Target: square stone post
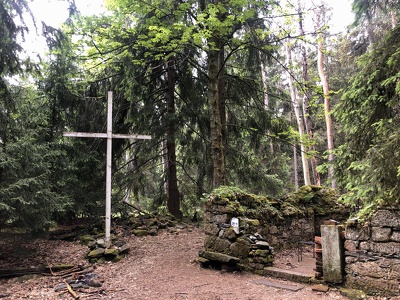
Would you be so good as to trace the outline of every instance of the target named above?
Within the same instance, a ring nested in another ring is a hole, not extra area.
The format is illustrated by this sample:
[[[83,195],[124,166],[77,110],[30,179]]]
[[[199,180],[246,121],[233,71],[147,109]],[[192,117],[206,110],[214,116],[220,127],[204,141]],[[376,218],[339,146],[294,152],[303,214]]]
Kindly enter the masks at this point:
[[[343,241],[341,236],[341,232],[344,228],[340,225],[321,225],[321,235],[323,270],[323,277],[324,281],[334,283],[342,283],[343,279],[344,269],[344,260]]]

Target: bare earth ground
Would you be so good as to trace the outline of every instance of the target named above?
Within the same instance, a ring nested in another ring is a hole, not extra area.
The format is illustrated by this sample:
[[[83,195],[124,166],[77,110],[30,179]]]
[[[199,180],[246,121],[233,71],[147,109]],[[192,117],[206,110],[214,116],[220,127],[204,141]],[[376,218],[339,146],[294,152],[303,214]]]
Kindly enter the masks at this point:
[[[322,299],[346,299],[333,287],[327,293],[311,291],[311,285],[301,285],[305,287],[297,292],[272,287],[256,283],[257,279],[293,285],[297,284],[247,273],[224,273],[220,271],[202,268],[197,264],[198,252],[203,246],[204,233],[201,228],[190,225],[184,228],[172,230],[164,230],[157,236],[148,236],[139,238],[134,236],[124,237],[131,246],[131,252],[118,263],[97,264],[94,272],[102,277],[104,282],[101,288],[89,288],[85,293],[77,291],[81,299],[148,299],[152,300],[165,299],[222,300],[226,299],[247,300],[276,299],[311,300]],[[68,242],[57,240],[31,240],[26,246],[22,241],[9,250],[8,238],[2,235],[0,241],[0,270],[18,266],[27,267],[50,264],[90,264],[83,258],[88,249],[77,242]],[[63,281],[60,277],[44,276],[27,276],[11,279],[0,279],[0,299],[74,299],[68,292],[55,292],[54,287]],[[296,252],[286,252],[277,257],[279,267],[289,269],[296,269],[297,256]],[[305,255],[311,256],[311,251],[305,251]],[[21,253],[29,258],[20,259]],[[309,270],[313,267],[302,265]]]

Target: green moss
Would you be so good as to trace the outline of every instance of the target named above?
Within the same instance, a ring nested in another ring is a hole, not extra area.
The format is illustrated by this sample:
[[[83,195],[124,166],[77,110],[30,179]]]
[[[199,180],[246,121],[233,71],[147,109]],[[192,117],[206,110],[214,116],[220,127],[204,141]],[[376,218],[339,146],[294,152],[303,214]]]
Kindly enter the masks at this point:
[[[248,254],[251,256],[253,256],[266,257],[272,253],[270,252],[272,251],[268,250],[256,249],[258,250],[253,250]]]
[[[236,239],[236,234],[233,228],[234,227],[230,227],[230,228],[225,229],[223,235],[223,237],[231,241]]]
[[[288,202],[283,202],[281,206],[281,213],[282,211],[283,215],[288,216],[293,215],[300,214],[303,212],[298,206],[293,204],[294,203]]]
[[[283,204],[281,205],[281,209],[285,215],[291,215],[296,214],[305,213],[311,208],[313,212],[317,215],[326,215],[343,209],[342,205],[338,204],[339,197],[335,189],[324,188],[317,186],[301,186],[299,190],[293,193],[286,195],[283,199]]]
[[[245,212],[244,208],[241,206],[239,202],[235,201],[230,201],[226,206],[226,212],[233,215],[238,216],[242,216]]]
[[[139,237],[145,236],[149,234],[148,230],[144,229],[136,229],[132,231],[133,234]]]
[[[89,259],[102,257],[105,251],[105,249],[101,248],[97,248],[97,249],[90,251],[87,256]]]
[[[206,204],[210,211],[221,212],[233,216],[260,220],[283,219],[287,216],[298,215],[328,215],[333,213],[342,211],[344,207],[338,203],[338,195],[334,189],[328,189],[317,186],[303,186],[296,192],[288,194],[282,199],[278,200],[259,195],[252,194],[244,191],[236,187],[232,187],[222,186],[212,191],[207,197]]]
[[[256,232],[259,227],[260,227],[260,223],[258,219],[252,219],[242,218],[244,219],[240,219],[240,227],[244,227],[245,231],[248,232]]]
[[[271,199],[264,196],[248,193],[236,187],[221,186],[210,193],[207,197],[206,205],[209,207],[221,207],[217,210],[236,216],[245,216],[253,218],[275,216],[280,214],[279,210],[275,207],[278,203],[276,199]],[[222,209],[221,206],[225,206]]]
[[[109,249],[105,249],[104,254],[106,256],[110,256],[114,257],[118,255],[118,250],[113,248]]]
[[[89,245],[89,243],[94,241],[95,239],[90,235],[85,235],[80,237],[80,243],[83,245],[87,245],[85,246]]]

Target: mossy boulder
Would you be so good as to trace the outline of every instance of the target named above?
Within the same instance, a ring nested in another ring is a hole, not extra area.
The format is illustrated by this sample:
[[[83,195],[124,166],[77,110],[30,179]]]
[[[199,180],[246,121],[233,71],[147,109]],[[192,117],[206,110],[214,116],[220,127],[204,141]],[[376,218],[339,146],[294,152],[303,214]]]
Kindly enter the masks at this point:
[[[89,252],[87,256],[89,259],[98,258],[102,257],[104,255],[105,249],[103,248],[99,248],[95,249]]]
[[[87,246],[95,241],[94,237],[90,235],[84,235],[80,237],[80,243],[83,245]]]
[[[118,249],[112,248],[108,249],[105,249],[104,254],[104,256],[109,257],[114,257],[118,255],[119,253]]]
[[[147,236],[149,233],[150,232],[146,229],[135,229],[131,232],[135,235],[139,237]]]

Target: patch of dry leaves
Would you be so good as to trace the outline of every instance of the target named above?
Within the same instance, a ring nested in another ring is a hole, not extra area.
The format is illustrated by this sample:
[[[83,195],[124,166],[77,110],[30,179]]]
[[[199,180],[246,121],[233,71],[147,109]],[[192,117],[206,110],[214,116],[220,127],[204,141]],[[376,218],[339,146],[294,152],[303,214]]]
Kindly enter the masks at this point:
[[[159,299],[236,300],[285,299],[301,300],[346,299],[336,290],[331,288],[327,293],[316,292],[312,291],[310,286],[306,285],[300,291],[294,292],[258,284],[254,282],[261,279],[285,283],[276,279],[268,278],[246,273],[224,273],[220,271],[200,268],[196,262],[199,250],[203,247],[204,234],[201,228],[190,225],[184,228],[171,230],[164,230],[157,236],[137,237],[133,236],[125,237],[127,241],[131,246],[131,252],[118,263],[97,264],[94,272],[102,277],[104,282],[101,288],[94,288],[77,292],[81,299],[126,299],[155,300]],[[53,240],[31,240],[27,244],[20,242],[8,251],[3,251],[11,244],[3,236],[0,242],[0,269],[17,266],[24,268],[41,264],[46,266],[46,260],[53,264],[89,264],[83,257],[87,251],[87,246],[82,246],[77,242],[69,242]],[[0,295],[5,299],[74,299],[68,292],[55,292],[54,287],[62,281],[59,277],[47,276],[30,276],[20,278],[0,279]],[[30,257],[22,259],[19,254],[31,253]],[[9,257],[4,257],[8,253]]]

